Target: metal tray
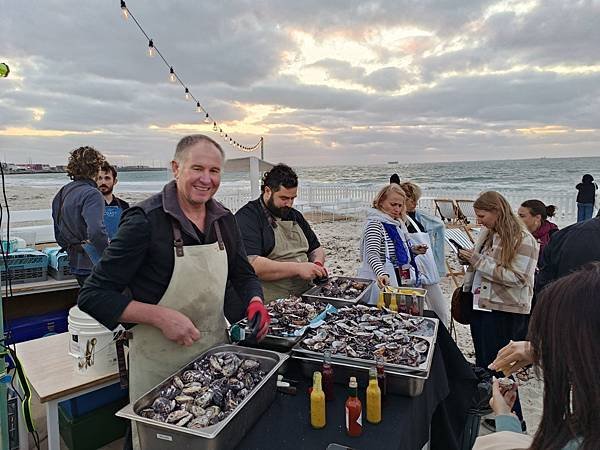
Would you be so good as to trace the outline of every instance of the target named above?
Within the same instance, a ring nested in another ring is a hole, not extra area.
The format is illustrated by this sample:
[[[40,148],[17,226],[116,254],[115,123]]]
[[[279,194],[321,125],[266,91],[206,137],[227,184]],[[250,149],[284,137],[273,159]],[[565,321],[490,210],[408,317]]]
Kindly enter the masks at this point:
[[[345,280],[351,279],[350,280],[368,283],[367,288],[354,299],[349,300],[332,297],[321,296],[319,293],[321,292],[321,286],[315,286],[302,294],[302,298],[308,302],[318,300],[332,305],[337,308],[349,306],[359,303],[367,303],[370,296],[371,289],[373,288],[374,281],[370,279],[366,279],[353,277],[347,277],[337,276],[334,278]]]
[[[191,363],[182,368],[136,401],[128,405],[116,413],[116,415],[130,420],[136,425],[142,448],[146,450],[180,449],[226,449],[235,447],[250,429],[263,412],[267,409],[276,396],[277,373],[282,364],[288,359],[288,355],[266,350],[249,348],[233,345],[218,345],[201,354],[198,359],[218,352],[229,351],[259,360],[266,375],[231,414],[219,423],[205,428],[196,430],[179,427],[139,416],[135,411],[140,409],[151,403],[161,389],[176,375],[180,375]]]
[[[424,317],[422,321],[433,325],[433,334],[430,336],[424,336],[417,333],[408,333],[411,336],[426,340],[430,345],[426,360],[420,365],[416,367],[397,364],[387,363],[384,366],[386,371],[390,370],[405,373],[422,374],[428,376],[432,363],[439,323],[439,319]],[[360,358],[354,358],[336,354],[332,354],[332,360],[342,364],[349,364],[353,366],[357,366],[366,367],[373,366],[374,361]],[[308,350],[302,347],[301,341],[292,348],[292,356],[300,355],[303,357],[313,358],[322,361],[323,353]]]
[[[404,396],[415,397],[422,394],[425,382],[428,378],[428,374],[413,374],[395,371],[386,369],[386,378],[387,392]],[[369,379],[369,368],[337,361],[331,361],[334,368],[334,382],[341,384],[347,384],[350,376],[356,376],[359,385],[367,387]],[[303,376],[312,378],[313,372],[322,370],[322,359],[316,359],[304,356],[293,354],[292,358],[298,360],[300,364]],[[371,363],[370,367],[374,366]]]

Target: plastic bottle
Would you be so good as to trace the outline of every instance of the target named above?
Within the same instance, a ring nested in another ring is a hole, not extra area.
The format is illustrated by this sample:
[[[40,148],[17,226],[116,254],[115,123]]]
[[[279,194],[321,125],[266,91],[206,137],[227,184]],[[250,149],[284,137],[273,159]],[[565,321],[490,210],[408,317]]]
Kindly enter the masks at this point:
[[[385,372],[385,366],[384,368],[385,361],[382,356],[377,356],[376,361],[377,379],[379,388],[381,393],[382,403],[384,403],[387,393],[387,382]]]
[[[316,429],[320,429],[325,427],[326,423],[325,395],[322,389],[321,380],[321,373],[316,370],[313,374],[313,387],[310,396],[310,416],[311,426]]]
[[[377,374],[377,370],[373,367],[369,369],[369,384],[366,391],[366,398],[367,420],[369,423],[376,424],[380,423],[382,418],[381,413],[381,392],[378,385]]]
[[[391,296],[390,304],[389,309],[392,311],[397,312],[398,310],[397,299],[397,295],[393,293]]]
[[[355,377],[351,377],[349,384],[349,395],[346,401],[345,406],[346,430],[347,434],[352,437],[360,436],[362,432],[362,405],[357,395],[357,382]]]
[[[378,299],[377,305],[376,305],[378,309],[383,309],[385,306],[385,295],[383,289],[382,289],[379,294]]]
[[[332,401],[334,398],[334,370],[331,364],[331,353],[328,349],[324,353],[322,372],[322,385],[325,396],[326,401]]]

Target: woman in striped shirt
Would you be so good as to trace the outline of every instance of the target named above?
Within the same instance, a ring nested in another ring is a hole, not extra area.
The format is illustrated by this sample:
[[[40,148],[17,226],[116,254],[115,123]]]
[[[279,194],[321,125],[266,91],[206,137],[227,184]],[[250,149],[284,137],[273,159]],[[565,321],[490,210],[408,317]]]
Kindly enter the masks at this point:
[[[381,189],[373,201],[373,207],[367,211],[367,221],[364,227],[360,250],[362,263],[358,271],[359,277],[377,280],[377,288],[371,291],[370,304],[376,304],[380,289],[387,285],[396,286],[415,286],[419,284],[418,273],[415,269],[413,254],[424,254],[427,250],[427,246],[417,245],[410,247],[406,227],[400,219],[405,213],[405,207],[406,197],[403,190],[397,184],[390,184]]]

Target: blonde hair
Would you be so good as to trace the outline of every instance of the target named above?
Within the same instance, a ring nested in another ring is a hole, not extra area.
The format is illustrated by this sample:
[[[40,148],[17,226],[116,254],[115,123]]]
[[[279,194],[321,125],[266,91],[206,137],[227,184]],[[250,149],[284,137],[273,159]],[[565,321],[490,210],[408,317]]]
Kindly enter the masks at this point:
[[[507,200],[500,194],[494,191],[487,191],[480,195],[478,199],[474,202],[473,207],[475,209],[496,213],[497,217],[494,231],[499,235],[501,244],[501,266],[508,268],[511,267],[513,261],[522,242],[525,230],[524,226],[515,214]]]
[[[381,210],[380,204],[386,199],[389,194],[393,192],[401,196],[406,201],[406,195],[403,189],[399,185],[395,184],[390,184],[385,186],[378,192],[373,201],[372,206],[374,208]]]
[[[420,199],[422,195],[422,191],[420,187],[414,183],[410,182],[403,182],[399,184],[405,193],[407,198],[412,200],[416,202]]]

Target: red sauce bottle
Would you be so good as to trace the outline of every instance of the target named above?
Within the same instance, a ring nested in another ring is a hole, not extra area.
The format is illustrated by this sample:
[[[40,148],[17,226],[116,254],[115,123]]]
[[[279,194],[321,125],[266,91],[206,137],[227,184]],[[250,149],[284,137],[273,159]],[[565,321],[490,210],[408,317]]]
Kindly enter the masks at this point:
[[[328,349],[324,352],[324,356],[322,370],[322,387],[325,394],[326,401],[332,401],[334,398],[334,370],[331,364],[331,353]]]
[[[349,384],[349,396],[346,401],[345,406],[346,428],[347,434],[352,437],[360,436],[362,432],[362,405],[357,395],[357,382],[355,377],[351,377]]]

